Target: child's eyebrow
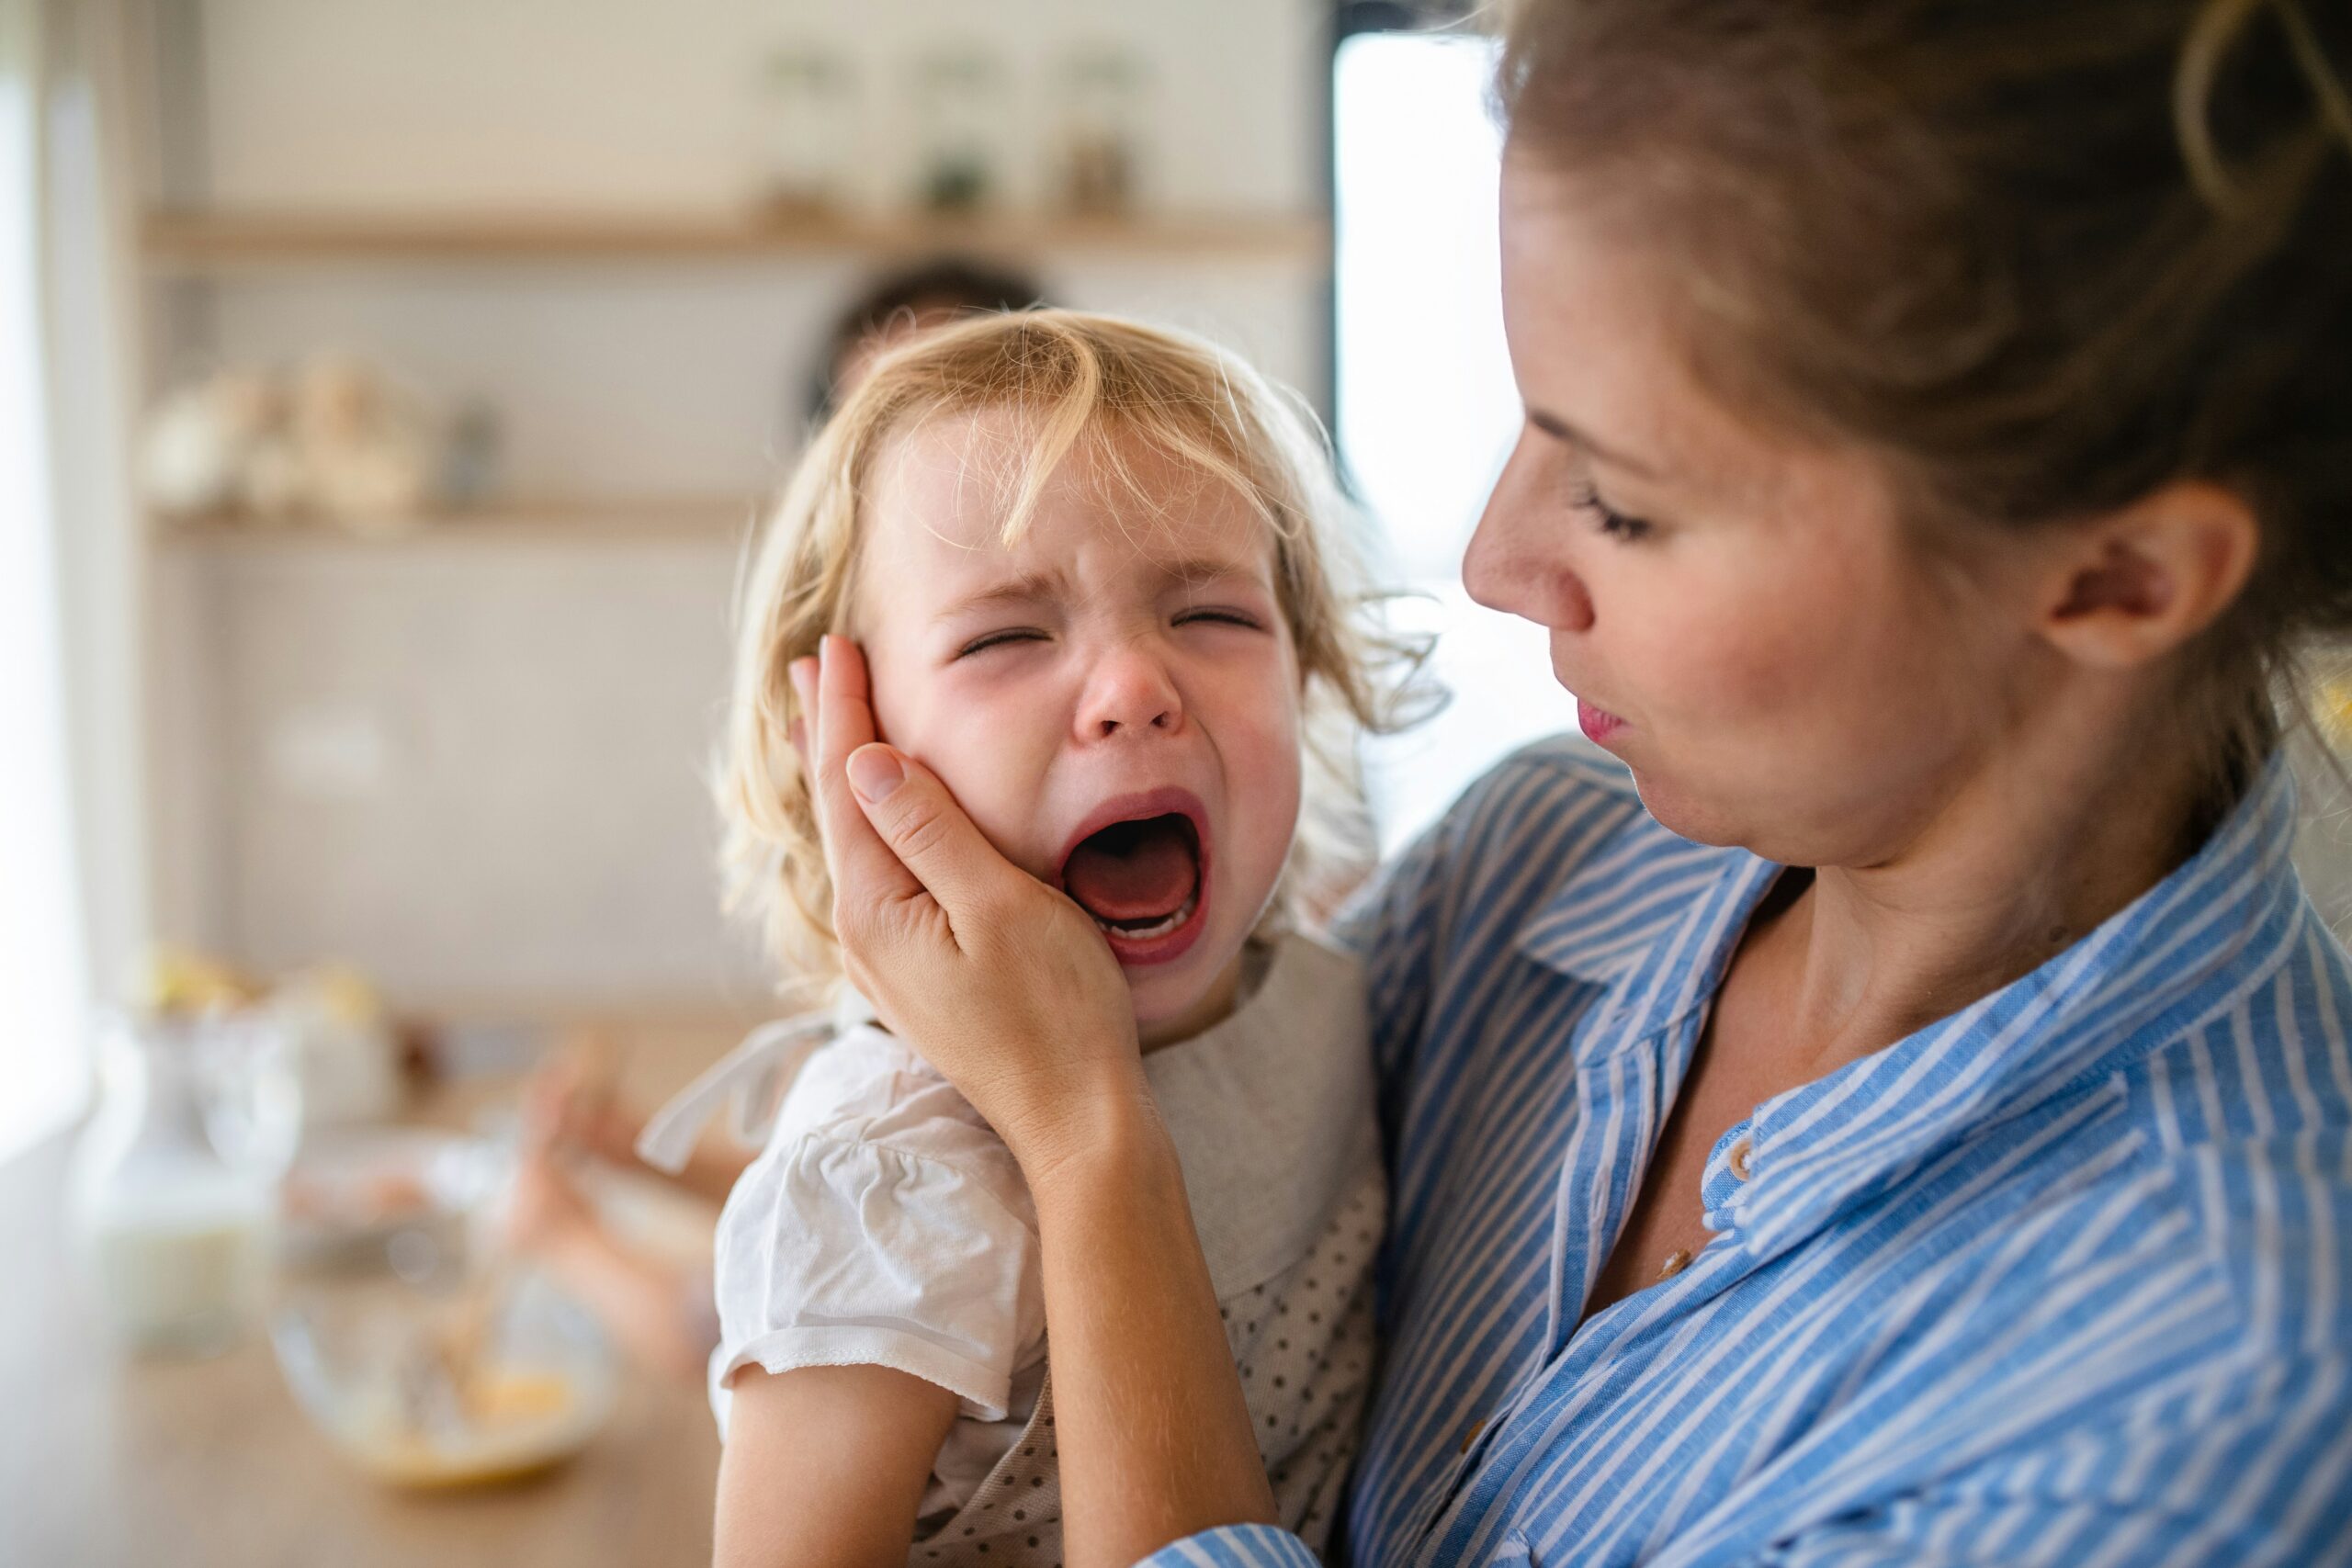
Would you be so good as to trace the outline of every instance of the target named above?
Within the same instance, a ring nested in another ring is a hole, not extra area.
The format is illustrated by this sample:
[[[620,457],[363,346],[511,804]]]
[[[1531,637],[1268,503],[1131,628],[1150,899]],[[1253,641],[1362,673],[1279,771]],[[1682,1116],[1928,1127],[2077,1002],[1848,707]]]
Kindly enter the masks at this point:
[[[1069,592],[1067,577],[1058,569],[1047,568],[1013,576],[958,597],[933,614],[933,623],[956,619],[981,610],[1031,604],[1064,596]],[[1171,585],[1195,587],[1237,581],[1262,587],[1261,571],[1250,562],[1222,557],[1201,557],[1154,563],[1157,575]]]
[[[959,597],[934,614],[933,621],[944,621],[986,608],[1032,604],[1057,596],[1068,587],[1065,575],[1057,570],[1050,568],[1021,574]]]
[[[1178,585],[1193,586],[1231,580],[1242,580],[1253,584],[1261,583],[1261,573],[1256,564],[1233,558],[1218,557],[1201,557],[1161,563],[1159,569],[1163,580]]]

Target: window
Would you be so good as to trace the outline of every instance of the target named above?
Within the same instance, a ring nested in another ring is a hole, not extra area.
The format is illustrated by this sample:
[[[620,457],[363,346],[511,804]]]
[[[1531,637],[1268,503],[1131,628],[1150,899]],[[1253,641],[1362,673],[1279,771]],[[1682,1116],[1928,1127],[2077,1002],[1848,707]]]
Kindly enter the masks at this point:
[[[74,1108],[83,1086],[85,985],[73,857],[57,569],[47,446],[39,260],[40,141],[33,65],[38,57],[37,6],[23,0],[0,0],[0,1157],[52,1127]]]
[[[1543,629],[1471,604],[1459,583],[1460,556],[1521,420],[1502,335],[1497,239],[1499,135],[1487,104],[1497,44],[1464,34],[1384,29],[1341,32],[1332,64],[1336,444],[1353,489],[1387,536],[1390,573],[1424,599],[1400,608],[1405,624],[1439,635],[1434,673],[1453,694],[1446,712],[1408,734],[1376,742],[1370,755],[1385,852],[1397,848],[1502,754],[1531,739],[1575,728],[1573,702],[1550,676]]]

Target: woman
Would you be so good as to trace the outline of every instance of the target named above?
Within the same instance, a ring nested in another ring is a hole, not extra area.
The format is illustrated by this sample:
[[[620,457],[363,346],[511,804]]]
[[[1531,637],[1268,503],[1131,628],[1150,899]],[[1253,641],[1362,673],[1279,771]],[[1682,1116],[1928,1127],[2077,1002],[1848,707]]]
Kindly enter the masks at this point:
[[[1384,1259],[1385,1366],[1346,1523],[1357,1563],[2323,1562],[2352,1560],[2352,978],[2287,863],[2293,807],[2270,695],[2307,637],[2352,626],[2352,111],[2327,53],[2349,59],[2341,9],[2261,0],[1538,0],[1515,19],[1503,68],[1505,322],[1528,421],[1464,562],[1475,596],[1550,627],[1553,667],[1627,777],[1556,746],[1522,752],[1474,788],[1343,923],[1372,979],[1397,1217]],[[855,654],[830,649],[812,750],[854,979],[1002,1132],[1035,1189],[1043,1236],[1071,1561],[1306,1564],[1305,1548],[1266,1526],[1266,1491],[1170,1152],[1144,1092],[1114,965],[1078,940],[1076,909],[994,857],[928,773],[872,739]]]

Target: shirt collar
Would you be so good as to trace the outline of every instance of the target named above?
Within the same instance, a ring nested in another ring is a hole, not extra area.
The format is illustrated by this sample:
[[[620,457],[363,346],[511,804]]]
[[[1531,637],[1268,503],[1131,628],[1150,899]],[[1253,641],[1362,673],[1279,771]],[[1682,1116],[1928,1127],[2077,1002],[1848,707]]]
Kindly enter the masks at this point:
[[[1749,1179],[1719,1186],[1711,1162],[1708,1198],[1711,1225],[1721,1218],[1741,1227],[1750,1249],[1769,1255],[1808,1235],[1845,1204],[1885,1188],[1994,1123],[2055,1107],[2228,1010],[2307,936],[2306,905],[2291,863],[2297,793],[2284,756],[2273,756],[2234,810],[2195,855],[2081,940],[2024,976],[1888,1048],[1758,1106],[1745,1130]]]
[[[1714,1153],[1705,1185],[1711,1229],[1738,1228],[1749,1250],[1769,1253],[1797,1240],[1848,1201],[1895,1181],[1973,1131],[2095,1083],[2225,1009],[2303,936],[2303,899],[2291,865],[2297,793],[2284,756],[2273,756],[2223,823],[2191,858],[2075,943],[2024,976],[1891,1046],[1762,1104]],[[1609,987],[1578,1033],[1581,1063],[1657,1047],[1662,1034],[1712,999],[1749,917],[1781,868],[1741,850],[1691,845],[1641,813],[1565,881],[1519,933],[1521,951],[1557,970]],[[1726,1174],[1725,1151],[1744,1141],[1745,1179]]]
[[[1710,998],[1752,909],[1781,868],[1743,849],[1702,845],[1675,835],[1635,805],[1619,829],[1566,878],[1519,931],[1518,946],[1528,957],[1566,975],[1609,987],[1581,1032],[1589,1053],[1603,1057],[1639,1046]]]

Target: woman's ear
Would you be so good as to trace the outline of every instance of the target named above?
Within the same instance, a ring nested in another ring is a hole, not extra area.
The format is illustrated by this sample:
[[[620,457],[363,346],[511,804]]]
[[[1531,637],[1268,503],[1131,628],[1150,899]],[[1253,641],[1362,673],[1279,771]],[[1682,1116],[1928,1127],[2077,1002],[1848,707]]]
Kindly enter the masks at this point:
[[[2162,659],[2214,624],[2235,599],[2252,572],[2259,545],[2259,525],[2250,506],[2233,491],[2205,481],[2185,480],[2168,484],[2119,511],[2067,530],[2050,559],[2039,630],[2045,640],[2081,665],[2118,671]]]

